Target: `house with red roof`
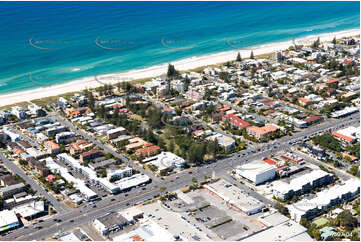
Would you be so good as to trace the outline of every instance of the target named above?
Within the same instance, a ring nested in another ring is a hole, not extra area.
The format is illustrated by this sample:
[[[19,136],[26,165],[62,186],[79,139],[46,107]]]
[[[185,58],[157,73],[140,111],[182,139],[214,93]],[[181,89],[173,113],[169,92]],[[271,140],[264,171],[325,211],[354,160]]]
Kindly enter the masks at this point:
[[[299,98],[298,99],[298,103],[299,101],[300,105],[305,106],[307,106],[313,103],[313,101],[307,98],[301,97]]]
[[[339,81],[339,79],[335,78],[337,79],[328,80],[327,83],[328,84],[338,83]]]

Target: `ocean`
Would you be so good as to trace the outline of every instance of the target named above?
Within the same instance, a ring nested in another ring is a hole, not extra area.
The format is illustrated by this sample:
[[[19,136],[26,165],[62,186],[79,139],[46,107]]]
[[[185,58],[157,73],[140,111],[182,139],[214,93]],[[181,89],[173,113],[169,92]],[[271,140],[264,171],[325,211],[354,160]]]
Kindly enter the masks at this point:
[[[136,69],[140,69],[191,57],[289,40],[311,35],[360,28],[360,2],[354,2],[0,2],[0,94],[22,91],[61,83],[96,75],[115,73]]]

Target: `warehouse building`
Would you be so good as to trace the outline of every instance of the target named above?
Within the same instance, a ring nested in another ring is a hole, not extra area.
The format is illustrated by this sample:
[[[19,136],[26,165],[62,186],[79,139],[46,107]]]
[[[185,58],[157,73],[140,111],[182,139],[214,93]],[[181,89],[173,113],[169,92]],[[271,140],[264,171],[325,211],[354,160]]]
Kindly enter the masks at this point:
[[[273,180],[276,174],[276,168],[262,161],[257,160],[252,162],[239,166],[235,169],[235,174],[250,181],[251,182],[256,185],[263,183],[267,181]]]
[[[249,215],[255,214],[261,211],[265,206],[263,203],[251,196],[246,192],[231,184],[221,179],[217,181],[203,186],[211,193],[215,195],[225,201],[228,205],[236,210],[239,210]]]
[[[131,223],[131,221],[130,221],[121,215],[120,213],[111,212],[104,215],[93,220],[93,225],[96,230],[103,235],[105,235],[113,231],[116,231]]]

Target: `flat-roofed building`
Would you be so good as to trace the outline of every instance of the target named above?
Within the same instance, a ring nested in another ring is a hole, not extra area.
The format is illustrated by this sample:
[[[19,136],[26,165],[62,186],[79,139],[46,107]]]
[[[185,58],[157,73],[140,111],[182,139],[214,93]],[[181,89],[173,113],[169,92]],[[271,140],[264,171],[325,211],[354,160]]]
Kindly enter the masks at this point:
[[[80,159],[82,162],[87,161],[93,159],[94,159],[103,155],[98,149],[92,149],[92,150],[80,154]]]
[[[111,212],[104,215],[93,220],[92,224],[97,231],[103,235],[105,235],[111,232],[122,228],[130,223],[130,221],[124,217],[119,213],[113,212]]]
[[[44,201],[35,201],[35,200],[30,202],[14,208],[15,212],[23,218],[27,220],[31,220],[45,214],[45,206]]]
[[[235,174],[246,179],[250,181],[256,185],[263,183],[267,181],[273,180],[276,174],[276,169],[275,167],[264,162],[263,161],[255,160],[255,161],[239,166],[235,169]]]
[[[360,138],[360,127],[356,127],[351,126],[335,131],[332,132],[332,135],[339,140],[346,143],[350,143],[352,144],[357,142]]]
[[[25,191],[26,187],[23,183],[20,183],[16,184],[8,186],[1,188],[0,189],[0,195],[5,199],[12,197],[15,194]]]
[[[107,136],[107,137],[109,140],[114,139],[120,136],[121,135],[125,135],[127,132],[125,128],[121,127],[116,127],[118,128],[111,129],[106,132]]]
[[[256,185],[269,181],[273,180],[276,174],[276,168],[264,162],[259,160],[256,160],[249,163],[239,166],[235,169],[236,175],[244,178],[250,181],[254,184]]]
[[[1,232],[15,228],[19,226],[20,224],[18,218],[13,210],[2,210],[4,211],[0,211],[0,232]]]
[[[359,108],[355,107],[347,107],[341,110],[335,111],[332,113],[331,112],[331,117],[336,118],[340,118],[350,115],[354,113],[359,112]]]
[[[313,241],[313,239],[309,236],[307,232],[307,228],[306,228],[294,221],[287,218],[288,220],[284,222],[255,234],[250,235],[249,234],[247,238],[241,240],[244,241]]]
[[[251,196],[246,192],[231,184],[221,179],[220,180],[204,185],[204,187],[210,192],[214,194],[226,202],[228,205],[237,210],[239,210],[247,214],[247,215],[251,215],[259,212],[266,206],[261,202],[255,198]]]
[[[117,178],[130,177],[133,173],[133,169],[129,167],[126,167],[126,168],[114,170],[110,170],[107,172],[107,176],[108,180],[115,178]]]
[[[45,152],[37,149],[33,147],[32,147],[30,148],[29,148],[25,150],[30,156],[36,158],[34,159],[39,159],[43,158],[49,154]]]
[[[333,175],[322,170],[314,170],[310,173],[308,173],[291,180],[289,184],[287,183],[281,182],[275,186],[274,185],[273,191],[273,195],[277,198],[281,199],[286,200],[290,199],[293,195],[300,195],[306,193],[315,188],[321,186],[326,185],[334,181]]]
[[[326,190],[324,190],[316,194],[316,196],[311,199],[303,199],[293,204],[287,206],[290,212],[291,218],[298,222],[303,218],[311,219],[319,215],[324,211],[329,209],[340,203],[351,200],[355,198],[359,195],[360,191],[360,181],[357,179],[348,179],[344,184],[340,185],[336,185]]]

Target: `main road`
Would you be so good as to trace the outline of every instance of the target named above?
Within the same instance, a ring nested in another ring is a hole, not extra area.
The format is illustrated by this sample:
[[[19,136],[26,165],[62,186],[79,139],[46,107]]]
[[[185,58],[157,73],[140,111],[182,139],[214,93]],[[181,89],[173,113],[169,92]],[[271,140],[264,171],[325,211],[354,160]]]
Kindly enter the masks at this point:
[[[346,125],[359,125],[359,115],[355,114],[343,119],[333,120],[328,120],[328,122],[313,126],[305,130],[296,133],[291,136],[286,136],[267,144],[260,145],[255,148],[249,149],[232,155],[226,158],[217,160],[216,162],[200,167],[194,167],[177,174],[161,179],[157,179],[143,189],[138,188],[126,193],[122,193],[99,201],[92,205],[85,206],[71,211],[65,211],[58,214],[52,219],[48,219],[39,225],[42,228],[37,228],[33,226],[25,228],[23,227],[16,230],[12,233],[2,237],[1,240],[36,240],[45,239],[59,231],[66,231],[88,223],[94,219],[108,212],[126,208],[146,201],[160,194],[160,187],[166,187],[165,191],[173,191],[188,185],[192,184],[193,177],[200,181],[206,176],[211,176],[214,171],[218,175],[223,176],[229,170],[238,165],[243,164],[256,159],[260,159],[280,150],[291,150],[290,142],[299,141],[305,137],[327,131],[334,130]],[[241,187],[247,189],[251,196],[255,197],[267,204],[271,205],[274,203],[245,186]],[[54,219],[61,219],[57,223]],[[26,182],[32,183],[28,178]],[[100,143],[97,139],[95,143]]]

